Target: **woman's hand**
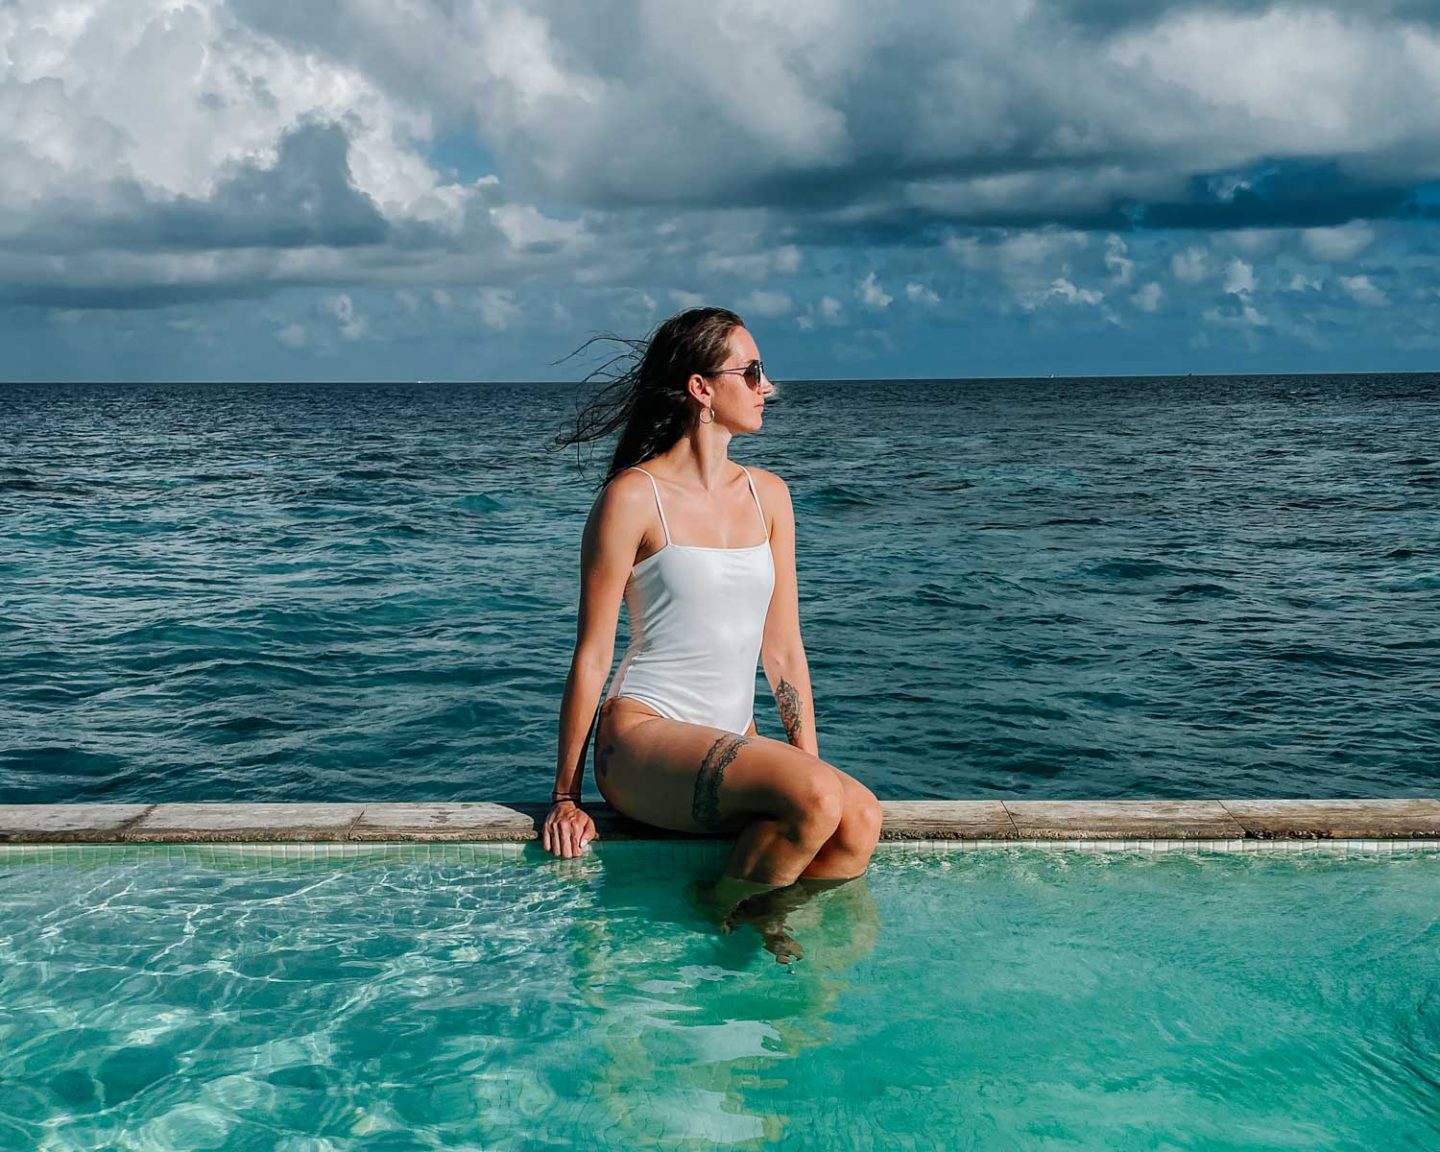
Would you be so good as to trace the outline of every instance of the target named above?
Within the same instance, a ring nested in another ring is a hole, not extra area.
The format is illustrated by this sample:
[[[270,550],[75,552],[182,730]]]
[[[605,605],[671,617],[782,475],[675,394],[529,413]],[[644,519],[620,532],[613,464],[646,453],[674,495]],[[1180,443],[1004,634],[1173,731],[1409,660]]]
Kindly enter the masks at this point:
[[[572,800],[561,800],[553,806],[544,823],[542,831],[542,847],[556,856],[567,858],[578,856],[597,835],[595,825],[591,817],[580,809]]]

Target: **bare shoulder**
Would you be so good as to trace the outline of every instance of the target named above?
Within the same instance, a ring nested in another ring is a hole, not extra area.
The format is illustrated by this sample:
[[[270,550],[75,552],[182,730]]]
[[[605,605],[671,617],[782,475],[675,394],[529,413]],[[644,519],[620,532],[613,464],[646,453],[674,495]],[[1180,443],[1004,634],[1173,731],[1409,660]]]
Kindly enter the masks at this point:
[[[790,508],[791,502],[790,490],[786,481],[776,473],[756,466],[746,466],[752,476],[762,503],[766,508],[778,512]]]
[[[638,471],[626,469],[610,480],[597,495],[589,517],[590,533],[607,538],[614,537],[630,546],[647,523],[654,501],[647,477]]]
[[[615,501],[623,504],[637,501],[642,495],[648,496],[651,491],[650,482],[646,475],[634,468],[625,468],[606,484],[600,495],[601,500]]]

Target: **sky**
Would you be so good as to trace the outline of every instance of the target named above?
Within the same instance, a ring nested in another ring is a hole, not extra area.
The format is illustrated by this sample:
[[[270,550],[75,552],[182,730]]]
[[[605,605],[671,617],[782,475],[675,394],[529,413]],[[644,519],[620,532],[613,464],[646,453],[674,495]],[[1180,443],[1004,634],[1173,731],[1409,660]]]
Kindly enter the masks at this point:
[[[741,312],[776,379],[1428,370],[1440,368],[1440,1],[1258,3],[1251,0],[709,0],[0,0],[0,380],[565,380],[594,364],[562,358],[595,333],[641,336],[679,308],[709,302]]]

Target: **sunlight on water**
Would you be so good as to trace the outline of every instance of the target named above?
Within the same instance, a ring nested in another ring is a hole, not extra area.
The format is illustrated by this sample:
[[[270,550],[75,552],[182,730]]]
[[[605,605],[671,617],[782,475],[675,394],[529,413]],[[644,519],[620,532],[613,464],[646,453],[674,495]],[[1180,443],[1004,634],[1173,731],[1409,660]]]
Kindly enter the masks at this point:
[[[613,844],[574,862],[465,846],[362,852],[347,860],[267,860],[222,850],[82,849],[43,866],[0,851],[0,1146],[53,1149],[729,1148],[936,1148],[1231,1149],[1431,1147],[1440,1135],[1435,1055],[1440,1049],[1440,921],[1436,913],[1437,855],[1370,858],[1100,855],[1015,849],[881,854],[864,879],[817,893],[785,918],[806,957],[778,965],[751,928],[720,935],[688,895],[688,881],[715,871],[719,856],[700,845]]]

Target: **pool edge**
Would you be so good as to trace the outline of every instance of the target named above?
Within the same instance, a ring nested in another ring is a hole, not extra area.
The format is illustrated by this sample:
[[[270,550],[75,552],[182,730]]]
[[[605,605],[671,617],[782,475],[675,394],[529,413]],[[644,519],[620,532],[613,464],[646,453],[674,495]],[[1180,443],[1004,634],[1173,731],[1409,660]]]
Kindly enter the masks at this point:
[[[1440,799],[1407,798],[1382,800],[1296,800],[884,801],[884,842],[980,844],[1197,844],[1329,841],[1397,843],[1440,839]],[[534,840],[550,806],[526,802],[364,803],[0,804],[0,844],[273,843],[377,843],[428,842],[517,843]],[[692,840],[719,839],[672,833],[629,820],[603,803],[586,803],[601,840]]]

